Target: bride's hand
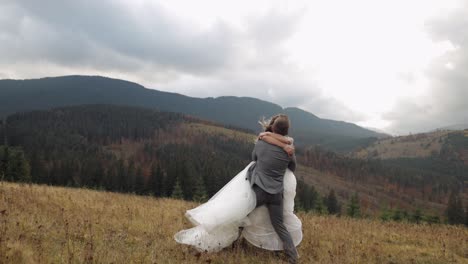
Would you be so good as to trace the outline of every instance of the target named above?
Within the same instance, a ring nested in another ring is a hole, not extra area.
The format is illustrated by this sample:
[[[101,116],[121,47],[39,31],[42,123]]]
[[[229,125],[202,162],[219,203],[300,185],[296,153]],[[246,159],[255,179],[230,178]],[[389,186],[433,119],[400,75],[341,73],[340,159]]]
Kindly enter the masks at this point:
[[[270,136],[271,134],[271,132],[261,132],[258,137],[259,140],[260,138],[260,140],[265,136]]]
[[[294,146],[292,145],[287,145],[283,147],[283,149],[286,153],[287,152],[288,155],[291,156],[294,154],[295,150]]]

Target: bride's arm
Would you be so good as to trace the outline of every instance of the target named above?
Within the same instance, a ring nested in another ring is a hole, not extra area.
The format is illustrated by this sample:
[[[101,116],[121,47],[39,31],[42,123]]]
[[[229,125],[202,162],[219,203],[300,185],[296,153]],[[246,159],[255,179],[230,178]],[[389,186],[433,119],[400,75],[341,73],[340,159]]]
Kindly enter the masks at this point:
[[[269,136],[272,137],[277,140],[285,144],[291,145],[292,143],[292,141],[286,137],[281,135],[270,132],[263,132],[259,134],[259,139],[261,139],[265,136]],[[275,145],[277,145],[276,143]]]
[[[259,139],[271,144],[281,147],[284,151],[288,153],[289,156],[292,156],[294,154],[295,150],[294,146],[293,146],[290,144],[284,143],[286,142],[290,143],[290,141],[280,135],[277,135],[285,139],[283,140],[279,140],[277,137],[269,135],[261,135],[260,134]],[[275,135],[277,134],[272,134]]]

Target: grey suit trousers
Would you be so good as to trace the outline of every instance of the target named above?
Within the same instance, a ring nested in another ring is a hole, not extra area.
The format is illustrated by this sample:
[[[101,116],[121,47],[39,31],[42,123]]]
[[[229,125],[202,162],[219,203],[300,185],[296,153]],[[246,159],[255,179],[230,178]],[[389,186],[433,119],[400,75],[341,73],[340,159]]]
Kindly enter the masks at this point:
[[[298,254],[291,237],[283,222],[283,193],[271,194],[266,192],[257,185],[253,184],[253,189],[256,195],[257,202],[256,207],[264,205],[267,207],[270,216],[271,222],[276,232],[282,241],[285,253],[290,259],[297,260],[298,258]]]

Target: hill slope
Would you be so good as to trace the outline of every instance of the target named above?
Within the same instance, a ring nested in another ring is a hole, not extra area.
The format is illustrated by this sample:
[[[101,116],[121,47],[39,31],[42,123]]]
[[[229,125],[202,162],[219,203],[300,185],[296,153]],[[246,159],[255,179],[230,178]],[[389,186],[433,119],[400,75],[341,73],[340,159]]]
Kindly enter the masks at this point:
[[[424,168],[435,171],[438,171],[447,175],[458,175],[461,182],[468,181],[468,130],[453,131],[447,130],[441,130],[433,132],[389,138],[377,140],[367,147],[356,151],[349,156],[356,158],[370,160],[382,160],[388,163],[396,164],[400,166],[416,168],[420,169]]]
[[[293,126],[292,135],[296,137],[298,144],[320,144],[335,149],[342,150],[351,149],[363,142],[355,140],[373,137],[385,136],[375,132],[358,126],[354,124],[340,121],[321,119],[310,113],[297,108],[283,108],[275,104],[253,98],[241,97],[195,98],[173,93],[163,92],[146,88],[138,84],[126,81],[94,76],[65,76],[61,77],[26,80],[0,80],[0,116],[4,116],[15,112],[65,106],[85,104],[109,104],[128,105],[152,108],[163,111],[178,112],[225,124],[252,130],[259,130],[258,121],[261,117],[268,117],[278,113],[284,113],[290,116]]]
[[[7,156],[5,147],[0,146],[0,176],[10,181],[27,181],[23,175],[18,175],[19,171],[31,171],[31,182],[38,183],[80,187],[85,186],[120,192],[150,193],[164,197],[171,197],[178,182],[182,190],[182,196],[187,200],[197,199],[201,196],[212,195],[249,163],[255,135],[239,130],[229,129],[217,124],[174,113],[166,113],[137,107],[102,105],[84,105],[14,114],[7,118],[5,129],[0,129],[0,138],[6,137],[11,149]],[[404,166],[387,163],[391,161],[351,159],[319,148],[298,149],[298,161],[301,165],[296,174],[299,181],[297,194],[299,206],[306,210],[316,208],[321,202],[321,198],[334,188],[340,202],[345,205],[354,192],[359,192],[364,215],[378,216],[383,207],[397,208],[412,213],[417,207],[432,215],[442,216],[452,187],[460,188],[466,178],[466,167],[441,160],[430,160]],[[25,160],[31,165],[21,167],[14,161],[16,156],[18,160]],[[303,183],[309,184],[319,191],[320,195],[305,187]],[[6,156],[14,157],[6,162]],[[465,190],[464,200],[468,202]],[[22,150],[26,158],[21,158]]]
[[[458,131],[440,130],[434,132],[388,138],[377,140],[370,145],[354,152],[353,156],[358,158],[371,159],[385,159],[408,158],[423,158],[440,155],[444,146],[451,143],[450,139],[461,134],[461,138],[466,137],[468,142],[468,136],[465,136],[468,132]],[[460,147],[463,147],[463,143]]]
[[[212,195],[226,183],[239,171],[248,164],[255,135],[236,130],[227,129],[215,124],[174,113],[167,113],[135,107],[103,105],[87,105],[53,109],[49,111],[35,111],[10,115],[3,130],[10,147],[21,147],[31,165],[31,181],[38,183],[73,186],[99,186],[107,190],[142,193],[154,193],[160,196],[171,196],[176,182],[181,185],[185,199],[192,199],[196,191],[195,185],[203,186],[208,195]],[[6,180],[14,180],[10,173]]]
[[[172,236],[179,230],[190,227],[183,215],[186,209],[193,208],[196,204],[177,200],[153,198],[87,190],[30,185],[22,185],[0,182],[0,263],[197,263],[282,263],[275,253],[253,247],[246,243],[237,243],[232,247],[215,254],[195,254],[186,247],[175,242]],[[400,223],[383,223],[376,221],[317,216],[310,214],[298,213],[303,225],[304,239],[298,248],[302,263],[441,263],[468,263],[468,229],[461,227],[430,225],[416,225]]]

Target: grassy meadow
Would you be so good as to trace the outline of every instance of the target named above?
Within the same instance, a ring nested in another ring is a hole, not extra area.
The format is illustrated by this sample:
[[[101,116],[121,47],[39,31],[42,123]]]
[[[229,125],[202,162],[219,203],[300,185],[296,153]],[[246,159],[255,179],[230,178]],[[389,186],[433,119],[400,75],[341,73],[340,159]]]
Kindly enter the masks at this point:
[[[0,182],[0,263],[224,263],[282,263],[282,255],[253,247],[241,240],[221,252],[212,254],[200,254],[174,241],[173,236],[178,230],[191,226],[183,216],[186,209],[194,207],[195,203],[176,200],[120,194],[92,190],[17,184]],[[319,216],[300,212],[298,215],[303,222],[304,240],[298,248],[301,263],[468,263],[468,228],[440,225],[419,225],[361,219],[362,220]]]

